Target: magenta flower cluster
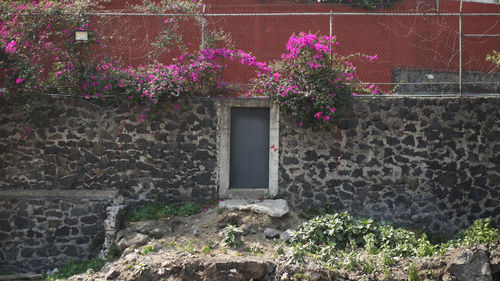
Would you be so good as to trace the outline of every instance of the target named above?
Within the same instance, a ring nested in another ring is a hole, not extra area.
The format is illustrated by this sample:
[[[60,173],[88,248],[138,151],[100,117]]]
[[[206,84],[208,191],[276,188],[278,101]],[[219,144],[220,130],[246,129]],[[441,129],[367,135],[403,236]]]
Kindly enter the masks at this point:
[[[31,98],[35,93],[44,94],[56,91],[86,98],[104,98],[109,95],[120,95],[136,103],[141,121],[145,120],[153,107],[164,102],[172,104],[176,108],[188,97],[224,97],[236,95],[222,76],[227,61],[235,61],[256,70],[255,87],[244,95],[267,97],[287,109],[298,126],[318,128],[330,125],[341,107],[354,95],[381,93],[374,85],[364,86],[356,74],[354,65],[348,60],[354,56],[363,57],[370,61],[377,59],[377,55],[362,55],[341,56],[336,51],[337,42],[335,36],[320,36],[304,33],[291,36],[280,60],[270,65],[243,51],[226,48],[207,48],[195,54],[185,53],[167,64],[156,61],[151,65],[139,67],[122,66],[115,60],[107,59],[99,36],[94,36],[88,46],[74,44],[72,35],[75,30],[91,28],[85,22],[84,7],[89,8],[90,3],[85,0],[67,1],[37,1],[22,3],[0,3],[0,54],[7,59],[0,61],[0,74],[6,87],[3,94],[25,94]],[[159,6],[154,2],[148,1],[149,9],[190,11],[199,8],[200,1],[196,0],[168,1]],[[168,17],[163,24],[174,26],[179,23]],[[43,15],[38,19],[32,18],[32,14]],[[89,58],[82,63],[81,57]]]
[[[149,111],[150,107],[156,105],[161,100],[174,104],[175,109],[185,98],[194,97],[219,97],[233,95],[227,82],[223,80],[222,73],[224,66],[224,60],[236,61],[249,67],[254,67],[260,71],[266,73],[270,71],[269,67],[265,63],[257,61],[255,57],[241,50],[235,51],[225,48],[216,48],[214,49],[205,49],[200,51],[199,55],[188,54],[184,54],[174,60],[174,63],[167,65],[157,62],[153,65],[138,71],[142,73],[139,77],[137,92],[138,90],[138,95],[128,97],[131,99],[138,97],[142,106],[141,111]],[[146,115],[142,113],[141,120],[145,119]]]
[[[287,52],[282,55],[280,60],[270,67],[268,71],[262,74],[255,80],[256,86],[253,90],[253,95],[268,95],[276,102],[288,109],[297,126],[311,127],[316,129],[331,125],[337,112],[337,108],[346,104],[352,95],[379,93],[377,89],[364,86],[355,72],[355,66],[348,60],[354,56],[362,56],[358,53],[350,56],[343,56],[337,53],[335,49],[338,44],[335,36],[318,36],[314,34],[301,33],[290,37],[286,47]],[[364,57],[371,61],[377,58],[377,55]]]

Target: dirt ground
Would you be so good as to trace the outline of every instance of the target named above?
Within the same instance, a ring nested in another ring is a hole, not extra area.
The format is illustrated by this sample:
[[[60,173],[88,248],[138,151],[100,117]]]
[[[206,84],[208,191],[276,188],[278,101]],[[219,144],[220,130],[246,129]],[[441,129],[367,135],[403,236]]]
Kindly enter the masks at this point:
[[[291,249],[279,239],[267,239],[264,234],[264,230],[269,227],[282,231],[289,229],[296,229],[305,220],[293,211],[281,218],[274,218],[249,211],[233,211],[215,208],[189,217],[176,217],[150,221],[126,223],[117,236],[118,245],[123,251],[119,259],[109,263],[98,272],[90,272],[68,278],[73,281],[116,280],[271,280],[410,280],[408,276],[409,260],[395,258],[395,264],[383,270],[380,264],[374,264],[374,270],[369,274],[360,268],[349,271],[326,267],[313,260],[298,264],[291,263]],[[455,253],[451,252],[443,257],[425,258],[411,261],[421,280],[458,280],[446,273],[446,266]],[[221,231],[228,224],[235,225],[243,232],[241,237],[243,244],[238,247],[229,247],[221,242],[223,238]]]

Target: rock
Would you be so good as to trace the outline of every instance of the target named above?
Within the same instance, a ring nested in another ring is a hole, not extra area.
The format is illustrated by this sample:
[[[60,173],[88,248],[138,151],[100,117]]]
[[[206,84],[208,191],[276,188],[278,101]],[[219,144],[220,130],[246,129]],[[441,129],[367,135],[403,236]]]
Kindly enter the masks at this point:
[[[192,226],[192,235],[196,237],[199,236],[200,232],[199,234],[199,230],[197,226]]]
[[[442,281],[455,281],[457,280],[454,276],[449,273],[445,273],[442,278]]]
[[[119,276],[120,274],[120,272],[114,268],[112,268],[106,273],[105,278],[105,280],[111,280]]]
[[[291,229],[287,229],[287,230],[281,233],[280,235],[280,239],[285,242],[289,242],[292,236],[294,235],[295,231]]]
[[[144,222],[139,222],[140,225],[136,228],[136,231],[143,234],[150,234],[150,233],[156,226],[156,222],[154,221],[146,221]]]
[[[243,224],[239,227],[239,231],[240,230],[242,235],[245,236],[249,234],[251,230],[249,226],[247,224]]]
[[[286,200],[282,199],[272,200],[265,200],[256,202],[252,202],[247,200],[237,199],[231,200],[226,200],[220,203],[220,207],[223,208],[245,210],[251,210],[258,213],[266,214],[272,217],[281,217],[289,212],[289,209]]]
[[[465,249],[459,252],[451,259],[450,263],[447,268],[447,272],[451,273],[453,275],[460,281],[468,281],[472,280],[479,281],[492,281],[491,271],[490,269],[488,257],[483,249],[478,248],[474,249]]]
[[[230,212],[232,213],[228,213],[218,224],[219,227],[223,228],[227,226],[228,224],[233,225],[238,225],[239,223],[240,218],[238,213],[234,212]]]
[[[239,274],[238,270],[233,268],[233,269],[230,270],[228,275],[227,278],[228,281],[243,281],[245,280],[244,276],[240,273]]]
[[[159,239],[163,237],[164,236],[164,232],[159,228],[156,228],[152,229],[149,233],[149,234],[152,238]]]
[[[79,149],[76,147],[72,147],[74,148],[71,148],[69,153],[68,154],[68,158],[73,161],[79,160],[81,158],[81,154]]]
[[[279,237],[280,235],[279,231],[273,228],[266,228],[264,232],[264,234],[267,239],[271,239]]]
[[[95,155],[100,156],[104,155],[106,152],[106,148],[103,146],[99,144],[94,144],[92,147],[92,151]]]
[[[500,247],[496,247],[490,250],[490,254],[489,256],[490,262],[490,266],[491,274],[494,275],[500,273]]]
[[[122,251],[131,246],[140,246],[146,243],[149,239],[147,235],[140,233],[135,233],[128,235],[118,241],[117,246],[120,251]]]
[[[285,272],[281,277],[281,281],[288,281],[292,280],[287,272]]]
[[[250,261],[246,262],[243,270],[245,274],[245,279],[248,280],[260,280],[264,276],[266,268],[266,264],[261,262],[253,261]]]

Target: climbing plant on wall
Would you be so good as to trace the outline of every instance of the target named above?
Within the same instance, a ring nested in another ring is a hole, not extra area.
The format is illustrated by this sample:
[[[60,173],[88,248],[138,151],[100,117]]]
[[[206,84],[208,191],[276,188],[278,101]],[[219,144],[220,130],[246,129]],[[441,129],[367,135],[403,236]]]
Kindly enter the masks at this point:
[[[28,120],[35,125],[41,119],[38,113],[48,95],[55,94],[97,100],[112,96],[126,99],[137,105],[142,120],[146,120],[150,110],[163,103],[171,103],[174,109],[185,99],[191,97],[211,97],[234,96],[230,86],[224,81],[223,72],[227,61],[235,61],[258,70],[254,88],[248,95],[269,97],[276,103],[289,109],[298,126],[317,128],[329,126],[336,115],[338,107],[344,105],[352,95],[365,94],[381,94],[374,86],[366,87],[359,80],[350,59],[361,54],[342,56],[335,52],[336,38],[302,33],[292,36],[286,46],[287,51],[280,60],[269,66],[248,53],[223,46],[228,42],[223,33],[211,34],[211,45],[199,50],[189,50],[182,37],[180,18],[166,18],[163,22],[162,30],[154,44],[160,52],[167,52],[173,45],[177,45],[182,54],[168,63],[156,61],[152,64],[138,67],[127,66],[112,58],[106,51],[104,39],[88,23],[89,12],[98,7],[95,0],[0,2],[0,96],[4,99],[20,99]],[[165,13],[171,11],[181,13],[200,13],[201,2],[188,0],[154,2],[148,1],[135,9],[152,12]],[[89,41],[82,44],[76,41],[74,31],[84,30],[90,32]],[[365,56],[370,61],[377,56]]]
[[[349,60],[354,57],[361,56],[371,61],[377,59],[377,56],[363,56],[359,53],[347,56],[339,55],[335,49],[338,43],[335,36],[317,36],[313,34],[299,33],[301,34],[291,36],[286,46],[287,52],[282,55],[282,59],[271,64],[270,71],[259,74],[253,91],[254,94],[268,96],[282,106],[286,107],[298,126],[310,127],[317,129],[330,126],[336,117],[338,108],[347,104],[353,95],[372,94],[378,95],[383,93],[372,85],[368,87],[362,83],[356,74],[355,67]]]

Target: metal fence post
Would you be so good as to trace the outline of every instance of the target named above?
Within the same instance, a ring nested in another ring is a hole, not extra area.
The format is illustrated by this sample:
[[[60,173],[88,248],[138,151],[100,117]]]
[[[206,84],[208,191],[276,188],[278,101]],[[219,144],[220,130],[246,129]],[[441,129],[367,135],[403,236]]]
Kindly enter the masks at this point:
[[[203,6],[202,13],[201,36],[201,48],[202,50],[205,49],[205,7],[206,7],[204,3]]]
[[[460,0],[459,20],[459,93],[461,97],[463,94],[462,84],[463,74],[463,65],[462,58],[463,52],[462,50],[463,46],[462,37],[463,39],[462,28],[462,22],[463,4],[463,0]]]
[[[331,38],[333,31],[333,15],[332,11],[330,11],[330,15],[329,28],[329,35]]]

